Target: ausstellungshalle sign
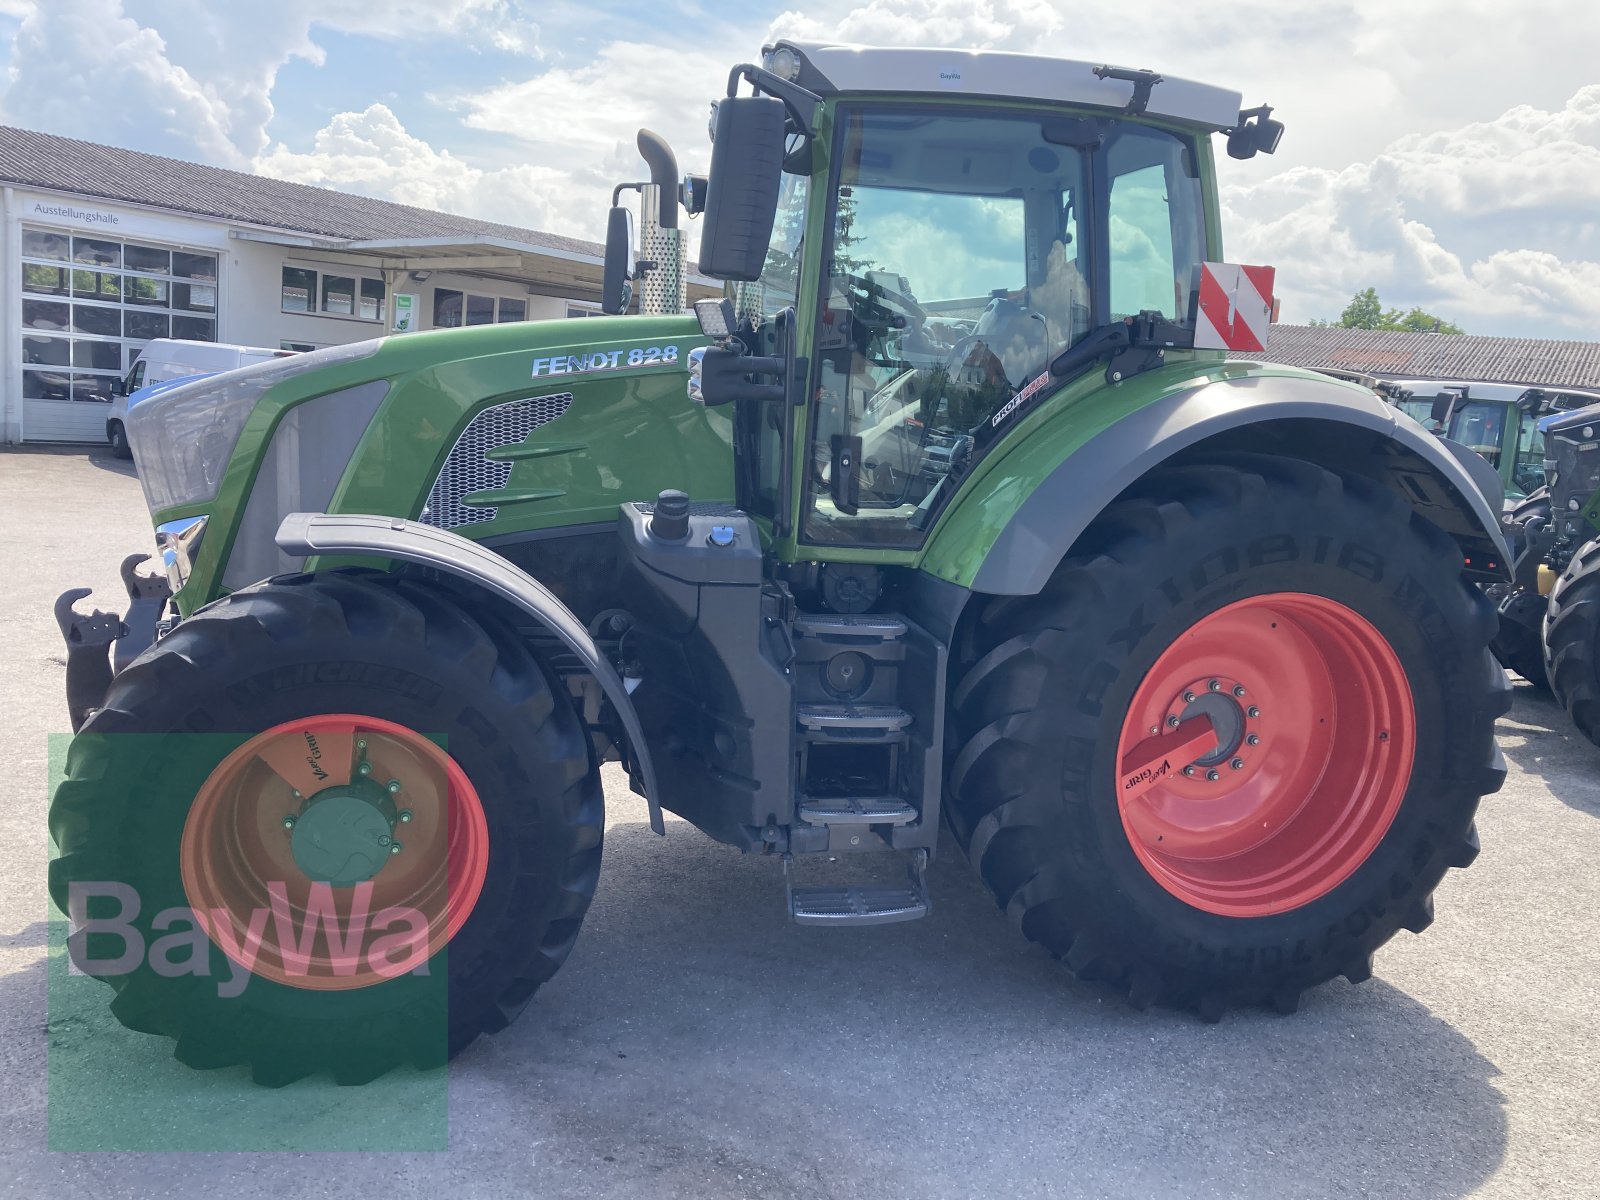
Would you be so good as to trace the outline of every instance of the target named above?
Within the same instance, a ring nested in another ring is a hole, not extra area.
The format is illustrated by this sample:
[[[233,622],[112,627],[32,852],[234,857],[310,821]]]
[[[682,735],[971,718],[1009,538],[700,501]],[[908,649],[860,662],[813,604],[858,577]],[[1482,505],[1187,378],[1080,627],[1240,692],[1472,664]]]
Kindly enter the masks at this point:
[[[122,218],[115,212],[90,208],[83,208],[64,202],[32,200],[27,203],[23,214],[24,218],[38,219],[72,223],[92,228],[114,229],[121,224]]]

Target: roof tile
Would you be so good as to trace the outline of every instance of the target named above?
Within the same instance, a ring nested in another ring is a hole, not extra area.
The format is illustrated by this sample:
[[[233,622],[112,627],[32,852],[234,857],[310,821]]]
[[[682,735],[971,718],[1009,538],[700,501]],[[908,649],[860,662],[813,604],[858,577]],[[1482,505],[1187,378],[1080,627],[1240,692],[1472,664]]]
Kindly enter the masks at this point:
[[[0,181],[114,201],[138,203],[196,215],[345,240],[444,237],[467,235],[499,238],[587,256],[599,256],[603,247],[589,242],[520,227],[473,219],[323,188],[17,128],[0,126]]]
[[[1600,387],[1600,342],[1473,335],[1454,335],[1350,329],[1336,326],[1274,325],[1264,354],[1241,354],[1234,357],[1280,362],[1314,369],[1327,368],[1393,377],[1495,382],[1548,387]]]

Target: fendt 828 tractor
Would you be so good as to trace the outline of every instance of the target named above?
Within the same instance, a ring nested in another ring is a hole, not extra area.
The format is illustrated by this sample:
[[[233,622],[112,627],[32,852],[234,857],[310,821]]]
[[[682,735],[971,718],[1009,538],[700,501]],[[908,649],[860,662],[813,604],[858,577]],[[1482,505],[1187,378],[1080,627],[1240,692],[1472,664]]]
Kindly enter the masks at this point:
[[[1474,809],[1504,776],[1492,733],[1510,693],[1487,649],[1496,616],[1478,586],[1505,571],[1494,471],[1355,386],[1284,366],[1229,360],[1218,333],[1265,323],[1264,269],[1223,265],[1212,134],[1239,160],[1275,148],[1283,126],[1232,92],[1154,73],[1022,55],[779,44],[734,71],[714,114],[710,174],[681,181],[669,148],[645,134],[647,245],[630,254],[630,210],[613,208],[606,306],[675,280],[680,209],[703,213],[699,271],[730,286],[691,315],[642,315],[413,333],[255,366],[178,388],[135,408],[129,434],[171,586],[130,571],[131,612],[77,619],[62,600],[75,739],[51,811],[53,897],[74,917],[73,954],[117,990],[112,1011],[130,1028],[169,1035],[192,1066],[246,1063],[267,1084],[323,1069],[354,1083],[401,1063],[436,1064],[514,1017],[573,946],[600,873],[604,760],[620,760],[658,830],[668,809],[719,841],[768,858],[795,922],[849,927],[921,917],[942,824],[1023,937],[1131,999],[1219,1016],[1230,1004],[1293,1009],[1303,990],[1340,974],[1360,982],[1391,935],[1428,926],[1435,885],[1475,856]]]

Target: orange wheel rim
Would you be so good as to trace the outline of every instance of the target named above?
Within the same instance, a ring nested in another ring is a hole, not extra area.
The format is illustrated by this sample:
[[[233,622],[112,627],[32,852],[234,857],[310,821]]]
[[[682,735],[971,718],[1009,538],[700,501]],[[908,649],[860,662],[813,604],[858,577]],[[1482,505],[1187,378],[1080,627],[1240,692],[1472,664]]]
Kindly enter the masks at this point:
[[[1118,792],[1122,824],[1137,859],[1166,891],[1198,909],[1226,916],[1249,917],[1284,913],[1325,896],[1354,873],[1380,843],[1396,816],[1410,781],[1416,742],[1415,704],[1400,661],[1386,638],[1358,612],[1323,596],[1274,592],[1236,602],[1197,621],[1160,656],[1136,689],[1118,743]]]
[[[393,722],[361,715],[325,714],[285,722],[252,737],[215,767],[201,787],[186,819],[180,849],[180,875],[191,910],[210,938],[236,965],[276,983],[309,990],[346,990],[370,986],[406,973],[435,955],[460,931],[480,897],[489,861],[489,835],[481,799],[455,760],[426,736]]]

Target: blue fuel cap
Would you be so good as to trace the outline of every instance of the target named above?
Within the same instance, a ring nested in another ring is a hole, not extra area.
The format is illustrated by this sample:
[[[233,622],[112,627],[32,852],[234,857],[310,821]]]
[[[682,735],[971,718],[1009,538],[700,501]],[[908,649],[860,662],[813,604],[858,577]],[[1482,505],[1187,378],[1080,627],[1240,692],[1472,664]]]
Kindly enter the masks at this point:
[[[708,536],[708,540],[711,545],[719,547],[729,547],[735,542],[735,530],[731,525],[713,525]]]

